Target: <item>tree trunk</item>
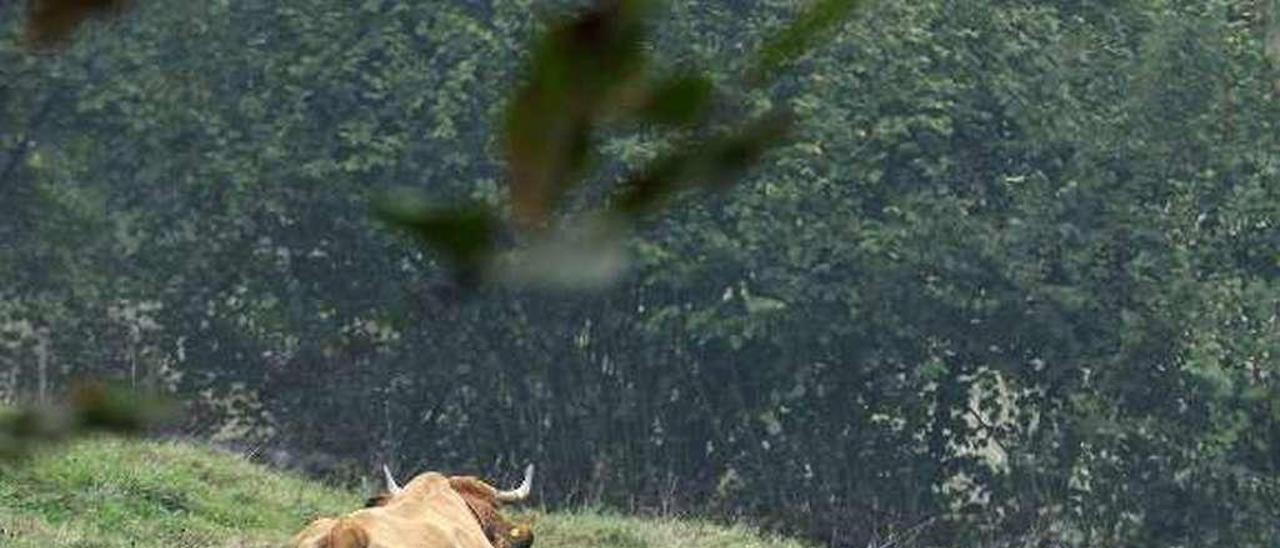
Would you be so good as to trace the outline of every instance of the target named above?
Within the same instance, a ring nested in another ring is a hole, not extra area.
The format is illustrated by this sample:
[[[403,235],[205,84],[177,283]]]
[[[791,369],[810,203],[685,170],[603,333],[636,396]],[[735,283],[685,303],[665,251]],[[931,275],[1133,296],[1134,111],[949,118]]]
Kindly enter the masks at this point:
[[[49,333],[47,329],[40,329],[35,332],[36,338],[36,343],[35,352],[37,364],[37,397],[39,403],[44,404],[48,402],[48,373],[49,351]]]
[[[1266,10],[1265,19],[1266,23],[1265,46],[1265,53],[1271,61],[1273,69],[1280,69],[1280,0],[1271,0],[1264,6]],[[1280,78],[1273,80],[1273,98],[1280,99]]]

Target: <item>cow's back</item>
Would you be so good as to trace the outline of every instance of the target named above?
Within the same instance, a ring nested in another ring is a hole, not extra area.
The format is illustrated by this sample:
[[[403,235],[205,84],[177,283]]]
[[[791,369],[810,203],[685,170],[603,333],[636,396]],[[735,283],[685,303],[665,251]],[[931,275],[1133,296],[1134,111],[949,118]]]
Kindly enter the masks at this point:
[[[450,487],[447,478],[439,474],[429,473],[418,477],[405,486],[406,495],[389,505],[356,513],[379,531],[371,535],[377,548],[383,547],[376,543],[385,538],[394,540],[386,547],[425,548],[493,548],[472,512],[463,499]]]

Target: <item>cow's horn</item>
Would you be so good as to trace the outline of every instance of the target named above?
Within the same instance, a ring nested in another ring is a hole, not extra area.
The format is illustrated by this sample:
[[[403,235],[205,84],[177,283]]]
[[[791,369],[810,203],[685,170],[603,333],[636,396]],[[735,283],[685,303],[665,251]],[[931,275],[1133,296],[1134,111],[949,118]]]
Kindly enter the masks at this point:
[[[383,464],[382,468],[386,484],[387,491],[392,495],[398,495],[403,490],[396,482],[387,465]]]
[[[528,497],[530,493],[534,469],[534,464],[529,464],[525,470],[524,478],[521,484],[513,490],[505,491],[501,491],[496,494],[496,498],[500,501],[505,502],[515,502],[523,500]]]

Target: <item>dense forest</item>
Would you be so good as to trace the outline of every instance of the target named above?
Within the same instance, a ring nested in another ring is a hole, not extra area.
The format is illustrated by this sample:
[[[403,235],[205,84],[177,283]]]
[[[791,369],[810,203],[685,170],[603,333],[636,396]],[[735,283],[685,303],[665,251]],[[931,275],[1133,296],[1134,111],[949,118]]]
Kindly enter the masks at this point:
[[[0,395],[6,404],[57,401],[77,378],[108,378],[185,402],[171,433],[219,443],[338,482],[356,482],[385,461],[398,470],[505,472],[535,461],[543,470],[537,495],[549,508],[584,506],[748,520],[834,546],[866,546],[890,538],[923,546],[1274,546],[1280,539],[1280,3],[1274,0],[929,0],[870,3],[764,87],[743,83],[752,52],[803,8],[798,0],[666,3],[657,11],[646,46],[665,71],[706,71],[724,95],[749,113],[784,107],[795,116],[793,133],[727,192],[689,194],[639,225],[618,255],[627,267],[613,283],[585,290],[509,285],[460,286],[439,254],[389,228],[370,205],[389,188],[415,187],[446,203],[509,204],[500,115],[520,80],[531,42],[546,21],[572,6],[531,0],[200,2],[152,0],[109,23],[90,25],[57,56],[21,46],[20,1],[0,4]],[[594,136],[602,157],[555,215],[571,225],[627,173],[671,147],[665,133],[641,126]]]

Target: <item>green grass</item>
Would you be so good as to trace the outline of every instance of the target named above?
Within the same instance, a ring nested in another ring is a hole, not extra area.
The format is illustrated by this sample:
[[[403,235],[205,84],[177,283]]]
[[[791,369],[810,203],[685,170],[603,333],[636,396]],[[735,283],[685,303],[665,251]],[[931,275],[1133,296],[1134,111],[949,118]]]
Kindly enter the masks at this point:
[[[144,547],[280,546],[313,517],[343,513],[359,507],[364,497],[247,462],[232,454],[188,444],[103,438],[80,442],[22,464],[0,463],[0,546],[16,548],[62,546],[105,547]],[[537,548],[600,547],[639,548],[685,547],[802,548],[800,543],[768,538],[746,528],[718,526],[695,520],[632,518],[591,511],[560,513],[525,512],[518,518],[534,520]]]
[[[584,510],[574,512],[533,515],[536,548],[604,547],[633,548],[695,547],[702,548],[807,548],[802,543],[765,535],[745,527],[726,527],[695,519],[621,517],[615,514]],[[530,515],[517,515],[518,519],[527,519]]]
[[[20,465],[6,464],[0,474],[0,546],[277,546],[310,517],[357,506],[361,501],[355,494],[327,488],[292,475],[274,472],[223,452],[176,443],[125,441],[117,439],[98,439],[79,443]]]

